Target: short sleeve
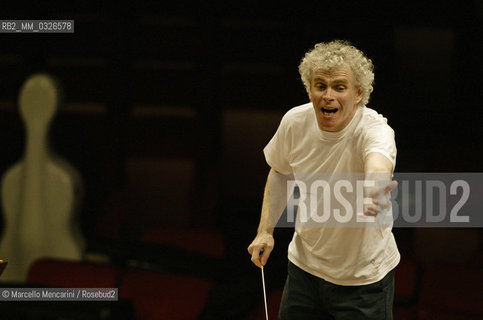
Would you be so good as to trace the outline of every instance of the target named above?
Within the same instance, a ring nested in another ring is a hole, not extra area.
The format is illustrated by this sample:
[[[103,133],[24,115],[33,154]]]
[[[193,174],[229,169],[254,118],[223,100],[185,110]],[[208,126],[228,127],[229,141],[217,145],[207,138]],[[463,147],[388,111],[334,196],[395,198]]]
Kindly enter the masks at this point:
[[[383,155],[390,160],[394,168],[396,164],[396,159],[397,151],[395,141],[395,136],[394,131],[389,125],[385,124],[381,124],[371,128],[367,130],[364,136],[364,140],[362,154],[364,160],[369,153],[377,152]]]
[[[289,134],[289,128],[286,114],[282,119],[282,120],[275,134],[263,150],[265,157],[266,161],[270,167],[279,172],[284,173],[292,173],[292,169],[290,165],[289,158],[290,143]]]

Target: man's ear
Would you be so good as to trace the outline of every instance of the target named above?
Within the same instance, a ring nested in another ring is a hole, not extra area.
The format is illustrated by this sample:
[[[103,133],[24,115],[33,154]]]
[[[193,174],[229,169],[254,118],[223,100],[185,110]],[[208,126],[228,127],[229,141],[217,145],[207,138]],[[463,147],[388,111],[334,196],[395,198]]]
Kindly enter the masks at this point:
[[[355,105],[359,104],[362,99],[363,91],[362,87],[360,87],[357,89],[357,93],[355,101]]]

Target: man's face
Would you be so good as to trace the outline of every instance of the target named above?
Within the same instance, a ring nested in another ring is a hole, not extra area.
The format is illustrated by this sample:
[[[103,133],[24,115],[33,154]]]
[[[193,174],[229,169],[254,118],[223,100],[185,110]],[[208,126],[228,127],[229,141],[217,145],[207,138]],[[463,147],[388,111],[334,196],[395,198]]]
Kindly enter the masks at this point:
[[[362,98],[362,89],[355,87],[355,82],[352,71],[349,66],[343,66],[332,71],[318,71],[313,74],[309,92],[309,96],[314,108],[318,125],[321,130],[334,132],[339,131],[346,127],[353,117],[357,109],[357,105]]]

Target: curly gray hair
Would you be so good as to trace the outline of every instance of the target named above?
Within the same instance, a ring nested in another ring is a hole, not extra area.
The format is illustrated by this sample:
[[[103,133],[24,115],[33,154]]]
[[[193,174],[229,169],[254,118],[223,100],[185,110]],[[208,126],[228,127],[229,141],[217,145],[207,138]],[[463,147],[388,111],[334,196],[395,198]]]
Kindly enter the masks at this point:
[[[326,43],[322,42],[315,45],[314,48],[306,53],[299,66],[299,72],[307,92],[309,92],[313,73],[315,71],[331,71],[343,65],[348,65],[351,69],[355,78],[356,86],[362,88],[362,98],[359,104],[360,106],[368,103],[371,94],[373,90],[374,74],[374,66],[372,62],[363,52],[356,48],[347,41],[336,40]]]

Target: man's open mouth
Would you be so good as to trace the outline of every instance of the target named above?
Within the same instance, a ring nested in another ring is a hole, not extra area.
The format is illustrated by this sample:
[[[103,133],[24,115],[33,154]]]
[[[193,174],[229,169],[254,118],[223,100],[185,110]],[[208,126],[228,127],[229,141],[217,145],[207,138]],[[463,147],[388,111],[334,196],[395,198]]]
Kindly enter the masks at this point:
[[[333,109],[323,108],[322,106],[321,110],[324,116],[325,115],[331,115],[335,113],[340,109],[336,108],[331,108]]]

